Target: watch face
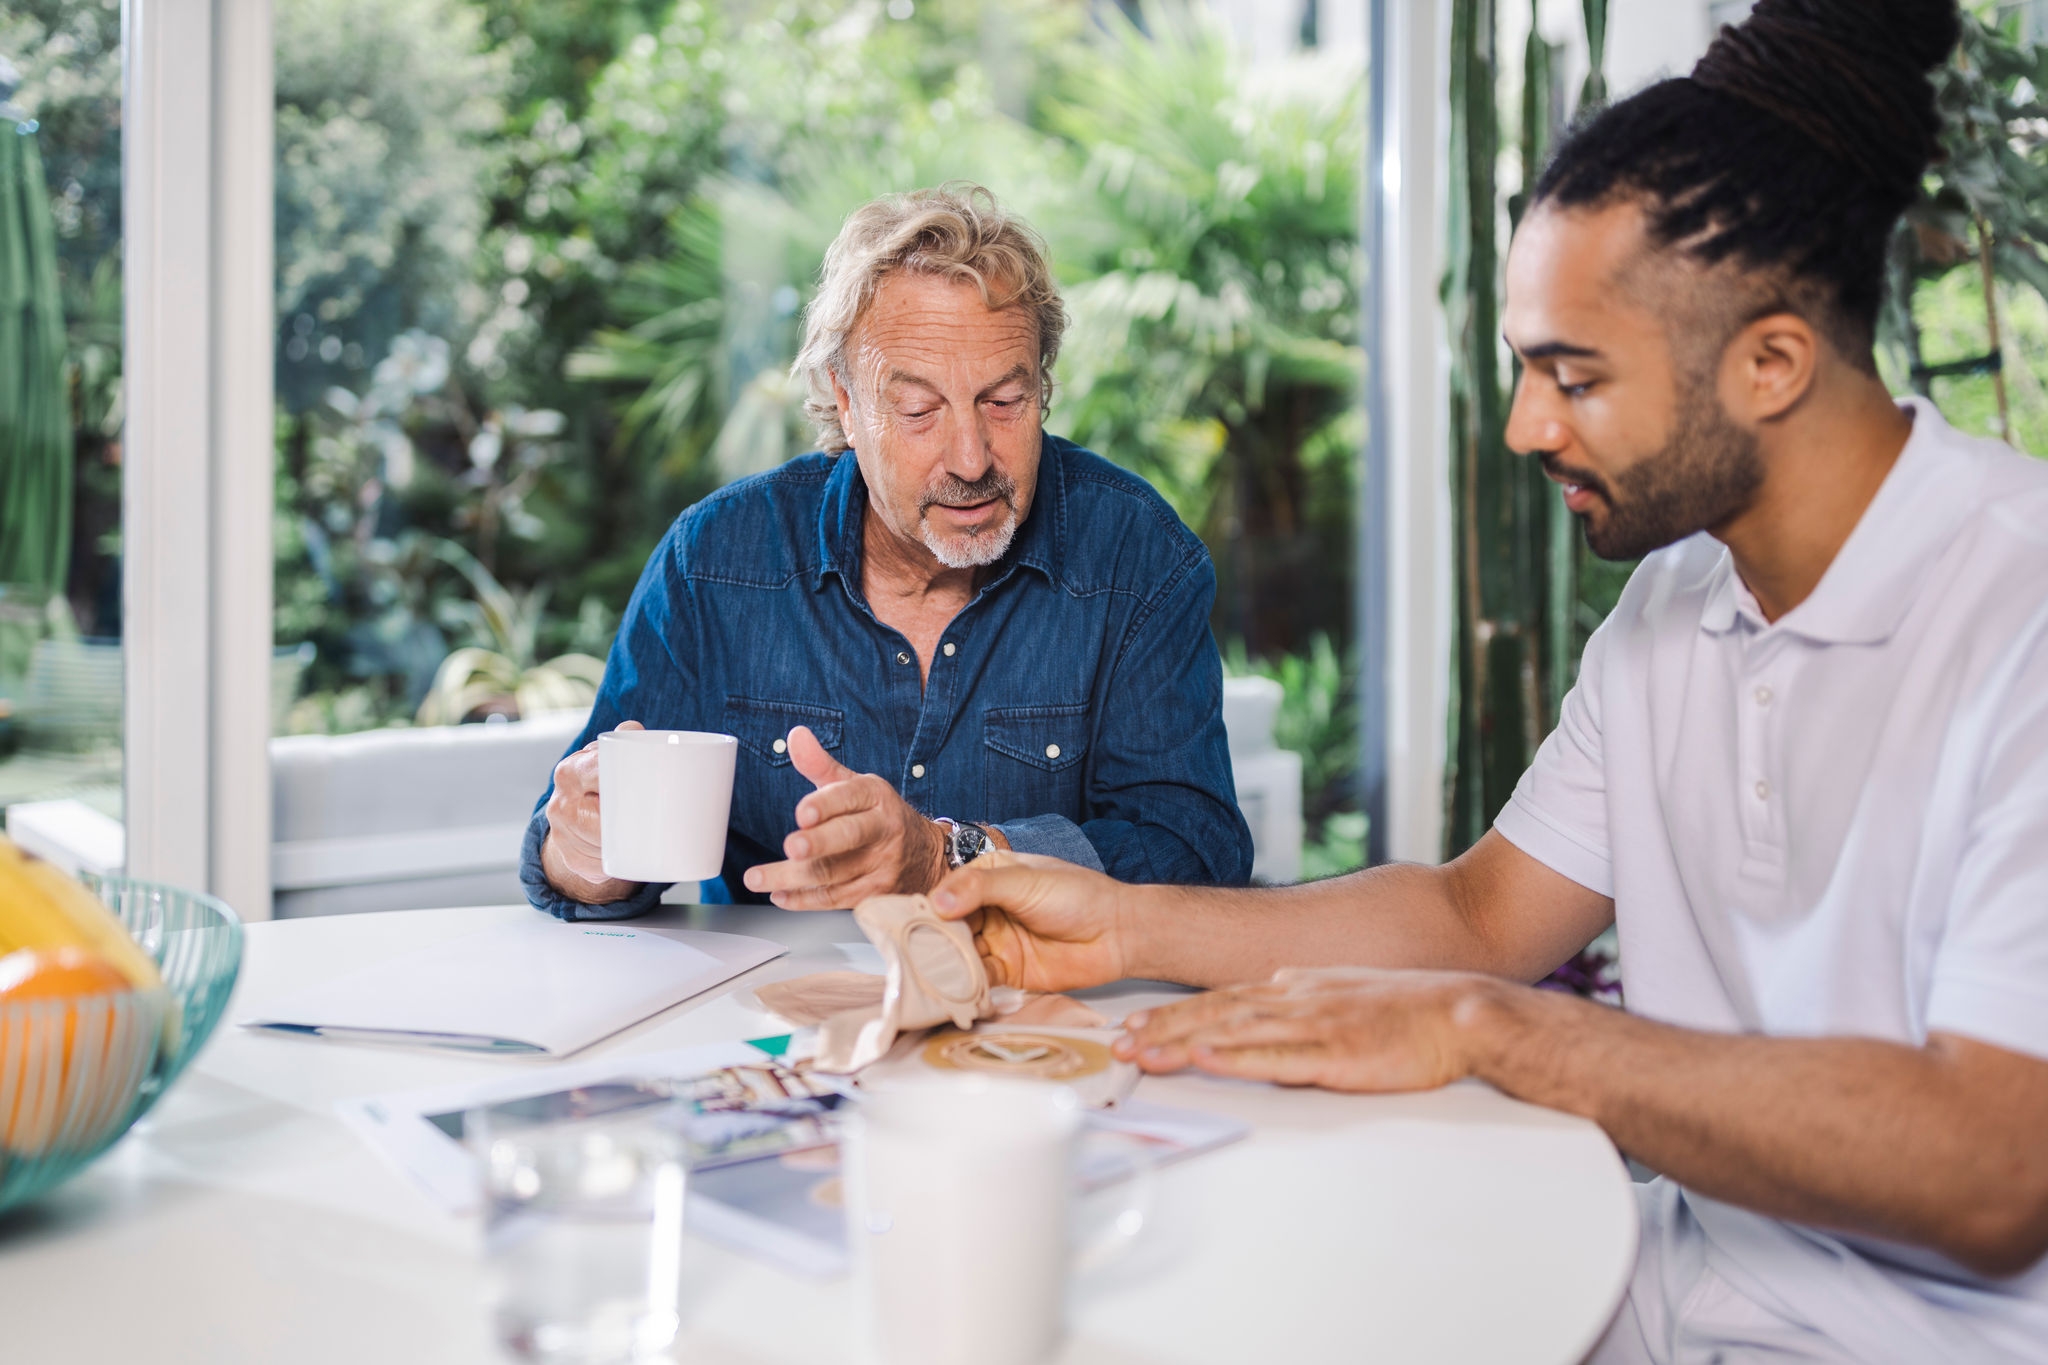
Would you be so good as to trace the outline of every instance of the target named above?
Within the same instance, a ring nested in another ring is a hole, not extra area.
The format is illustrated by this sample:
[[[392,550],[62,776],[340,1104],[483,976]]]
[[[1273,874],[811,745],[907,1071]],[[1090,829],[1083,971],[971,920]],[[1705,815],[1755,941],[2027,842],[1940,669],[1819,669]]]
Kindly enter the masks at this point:
[[[949,861],[952,867],[958,868],[992,850],[995,845],[984,829],[979,826],[965,823],[956,823],[951,833],[949,852]]]

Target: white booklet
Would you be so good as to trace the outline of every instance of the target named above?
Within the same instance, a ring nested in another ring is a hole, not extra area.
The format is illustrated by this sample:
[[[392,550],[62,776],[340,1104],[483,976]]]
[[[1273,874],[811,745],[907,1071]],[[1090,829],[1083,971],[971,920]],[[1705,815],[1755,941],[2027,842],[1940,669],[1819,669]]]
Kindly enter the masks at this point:
[[[269,1000],[236,1022],[245,1027],[364,1041],[564,1057],[787,952],[784,946],[756,938],[700,931],[640,927],[618,922],[562,922],[537,916],[531,920],[492,928],[434,944],[283,998]]]

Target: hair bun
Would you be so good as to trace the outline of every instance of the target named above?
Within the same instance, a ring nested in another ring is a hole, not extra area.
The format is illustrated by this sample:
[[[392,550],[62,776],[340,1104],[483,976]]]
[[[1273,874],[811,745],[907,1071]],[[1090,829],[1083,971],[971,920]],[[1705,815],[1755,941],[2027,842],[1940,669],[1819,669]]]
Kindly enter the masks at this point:
[[[1888,41],[1924,72],[1944,64],[1961,39],[1961,23],[1956,0],[1811,0],[1808,8],[1829,15],[1826,21]]]
[[[1910,199],[1926,166],[1940,154],[1940,120],[1926,73],[1946,60],[1961,35],[1956,0],[1760,0],[1744,23],[1724,28],[1691,74],[1697,84],[1741,100],[1783,121],[1876,184]]]

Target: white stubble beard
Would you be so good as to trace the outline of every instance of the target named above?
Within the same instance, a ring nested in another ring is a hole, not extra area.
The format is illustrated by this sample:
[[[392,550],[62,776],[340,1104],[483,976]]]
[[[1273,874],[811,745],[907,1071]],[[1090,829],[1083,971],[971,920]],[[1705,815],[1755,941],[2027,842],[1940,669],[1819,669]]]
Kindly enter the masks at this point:
[[[949,537],[940,535],[925,516],[920,518],[920,538],[931,553],[946,568],[960,570],[985,567],[999,561],[1011,546],[1018,528],[1018,519],[1014,509],[1010,509],[1004,521],[998,526],[982,532],[968,532]]]

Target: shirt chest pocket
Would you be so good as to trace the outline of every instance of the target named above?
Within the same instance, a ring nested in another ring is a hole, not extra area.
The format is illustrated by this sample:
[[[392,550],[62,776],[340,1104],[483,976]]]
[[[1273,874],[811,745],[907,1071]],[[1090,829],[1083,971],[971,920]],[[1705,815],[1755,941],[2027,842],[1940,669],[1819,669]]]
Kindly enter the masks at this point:
[[[810,704],[733,696],[728,699],[725,710],[725,727],[740,743],[732,810],[732,827],[770,848],[778,847],[781,839],[793,828],[795,803],[814,788],[794,767],[788,751],[787,736],[795,726],[808,726],[824,748],[837,755],[844,742],[844,711]]]
[[[1085,759],[1088,743],[1088,703],[1068,705],[990,708],[985,714],[985,749],[987,812],[984,818],[993,822],[1044,814],[1060,814],[1078,822],[1085,818]]]
[[[772,768],[785,768],[791,765],[786,743],[788,732],[799,725],[808,727],[828,751],[837,751],[843,743],[844,719],[843,710],[801,703],[765,700],[737,696],[728,698],[725,714],[726,726],[751,758]]]

